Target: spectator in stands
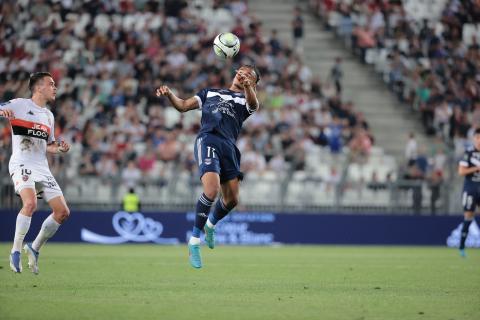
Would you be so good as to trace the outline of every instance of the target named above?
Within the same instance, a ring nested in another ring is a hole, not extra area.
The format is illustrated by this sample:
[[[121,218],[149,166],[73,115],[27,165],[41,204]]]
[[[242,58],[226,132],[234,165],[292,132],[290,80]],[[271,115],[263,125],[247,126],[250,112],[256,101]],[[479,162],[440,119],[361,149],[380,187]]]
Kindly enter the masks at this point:
[[[423,173],[416,164],[411,164],[407,169],[407,171],[403,178],[409,183],[407,189],[412,190],[412,201],[413,205],[412,208],[415,214],[421,214],[423,196],[422,189],[422,182],[425,177]]]
[[[300,7],[296,6],[294,10],[294,17],[292,21],[292,27],[293,45],[294,47],[296,52],[300,54],[303,54],[303,49],[304,27],[304,19],[303,19]]]
[[[366,163],[370,154],[371,149],[372,145],[372,142],[365,129],[357,128],[353,137],[349,143],[350,152],[350,156],[352,161],[360,163]]]
[[[132,160],[128,162],[127,167],[122,170],[121,177],[123,185],[124,185],[129,188],[134,188],[138,186],[139,182],[141,182],[142,176],[141,172],[136,165],[135,161]]]
[[[150,143],[147,143],[146,152],[139,156],[138,161],[138,167],[141,171],[144,178],[146,178],[152,175],[155,165],[157,159],[155,153],[154,153]]]
[[[405,157],[409,166],[412,165],[416,161],[418,153],[418,146],[417,142],[415,138],[415,134],[412,132],[410,132],[408,140],[405,149]]]
[[[328,193],[337,191],[336,189],[338,185],[339,185],[341,181],[341,177],[340,173],[335,166],[331,166],[329,172],[329,174],[325,180],[326,186],[326,192]]]
[[[436,204],[437,202],[440,198],[441,192],[441,188],[443,181],[443,176],[442,171],[438,170],[434,170],[430,176],[428,180],[429,186],[431,192],[430,197],[430,207],[431,215],[436,215],[437,206]]]
[[[4,19],[0,19],[0,29],[9,31],[1,34],[0,51],[0,95],[3,101],[28,95],[28,74],[37,69],[50,69],[58,85],[56,106],[51,107],[57,122],[54,127],[63,138],[79,141],[79,159],[71,162],[72,171],[82,176],[102,177],[116,188],[115,179],[125,177],[134,186],[141,181],[142,172],[156,171],[158,163],[162,163],[161,168],[191,173],[192,159],[182,156],[190,153],[185,142],[193,140],[198,128],[199,113],[172,117],[167,108],[167,100],[154,96],[154,89],[160,83],[181,83],[179,95],[194,94],[201,85],[220,86],[230,78],[229,72],[242,61],[256,61],[264,76],[258,95],[264,108],[246,124],[244,135],[250,140],[255,137],[253,150],[266,163],[251,169],[285,168],[289,170],[303,170],[307,165],[306,155],[314,142],[322,146],[327,143],[332,153],[341,153],[343,144],[348,143],[348,136],[361,117],[342,100],[330,82],[323,83],[292,49],[280,41],[273,30],[271,36],[262,33],[261,23],[248,13],[245,1],[234,1],[224,5],[220,2],[209,5],[184,1],[166,1],[161,6],[157,2],[125,1],[113,6],[110,2],[92,1],[35,2],[27,0],[16,3],[1,1],[0,6]],[[210,46],[218,26],[235,31],[242,39],[241,51],[235,60],[228,61],[228,68],[216,58]],[[304,22],[301,12],[297,8],[291,30],[299,41],[304,37]],[[10,150],[9,128],[2,122],[0,129],[5,130],[2,150]],[[42,19],[30,19],[41,12]],[[340,117],[337,113],[346,111],[348,115]],[[163,162],[156,162],[152,169],[154,158]],[[136,168],[135,158],[140,168]]]
[[[375,169],[372,173],[372,175],[369,182],[367,184],[367,188],[368,188],[376,192],[376,191],[383,190],[387,189],[388,186],[386,182],[381,182],[378,176],[378,173]]]
[[[333,66],[330,71],[330,77],[335,85],[336,89],[336,93],[341,96],[342,90],[342,86],[341,82],[343,77],[342,63],[342,59],[338,56],[335,60],[335,64]]]

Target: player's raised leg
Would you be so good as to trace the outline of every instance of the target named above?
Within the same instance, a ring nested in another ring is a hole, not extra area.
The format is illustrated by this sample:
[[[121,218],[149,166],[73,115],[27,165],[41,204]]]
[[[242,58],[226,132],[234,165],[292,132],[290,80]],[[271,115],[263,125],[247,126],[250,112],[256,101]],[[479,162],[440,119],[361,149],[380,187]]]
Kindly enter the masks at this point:
[[[218,173],[214,172],[206,172],[201,179],[203,187],[203,192],[197,201],[195,221],[192,234],[188,244],[189,250],[189,260],[193,268],[201,268],[202,266],[200,251],[200,235],[205,226],[212,205],[220,189],[220,179]]]
[[[221,185],[222,195],[218,200],[213,211],[209,216],[205,226],[205,240],[209,248],[213,249],[215,246],[215,225],[222,219],[238,204],[239,196],[239,178],[235,178],[226,182]]]
[[[34,188],[27,187],[22,189],[19,193],[22,200],[22,208],[17,216],[15,233],[10,258],[10,266],[13,271],[19,273],[22,271],[21,258],[21,250],[23,243],[25,237],[29,229],[31,223],[31,219],[34,212],[37,206],[37,202],[36,193]]]
[[[61,195],[55,197],[48,201],[53,213],[46,218],[42,224],[40,231],[33,243],[24,245],[24,250],[27,254],[29,260],[28,265],[30,269],[33,273],[38,274],[39,270],[38,265],[39,252],[41,248],[46,242],[49,239],[55,234],[60,226],[69,216],[70,212],[65,200],[63,196]]]
[[[474,218],[474,212],[472,211],[466,211],[464,214],[464,219],[461,232],[460,244],[459,248],[461,257],[466,257],[465,248],[465,243],[467,238],[470,225],[472,222]]]

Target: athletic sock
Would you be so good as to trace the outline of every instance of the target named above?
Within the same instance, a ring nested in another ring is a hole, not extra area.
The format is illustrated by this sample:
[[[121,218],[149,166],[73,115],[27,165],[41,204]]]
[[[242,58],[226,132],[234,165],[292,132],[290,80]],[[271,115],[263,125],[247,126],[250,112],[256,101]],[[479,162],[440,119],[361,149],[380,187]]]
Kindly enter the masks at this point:
[[[53,215],[54,214],[52,214],[47,217],[43,223],[39,233],[36,238],[32,244],[33,249],[37,251],[38,252],[48,239],[50,239],[56,232],[60,226],[60,224],[54,220]]]
[[[229,207],[224,204],[222,198],[220,198],[217,202],[213,211],[209,216],[208,219],[208,226],[212,228],[213,227],[222,219],[226,216],[227,216],[229,212],[233,209],[233,207]]]
[[[189,242],[190,245],[199,245],[201,242],[199,237],[197,237],[191,236]]]
[[[201,229],[202,231],[208,218],[209,213],[211,208],[213,204],[213,200],[210,200],[203,192],[202,194],[197,201],[196,210],[195,222],[194,224],[192,236],[200,239]]]
[[[23,215],[24,214],[19,213],[17,216],[16,222],[16,226],[13,244],[11,252],[16,252],[16,251],[20,252],[23,244],[24,239],[29,229],[31,222],[31,217]]]
[[[466,247],[465,246],[466,239],[468,235],[469,227],[473,220],[474,219],[464,219],[462,228],[461,233],[460,245],[459,249],[462,250]]]

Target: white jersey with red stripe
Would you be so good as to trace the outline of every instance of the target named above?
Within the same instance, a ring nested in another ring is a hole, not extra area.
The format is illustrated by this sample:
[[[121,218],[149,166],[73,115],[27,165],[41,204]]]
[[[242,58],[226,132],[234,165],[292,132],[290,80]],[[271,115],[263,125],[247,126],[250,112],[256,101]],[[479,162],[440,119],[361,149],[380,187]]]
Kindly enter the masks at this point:
[[[14,117],[10,122],[12,129],[12,153],[9,164],[9,170],[11,173],[20,166],[26,166],[49,170],[47,158],[47,145],[55,141],[54,132],[54,117],[51,111],[45,107],[41,107],[37,105],[30,99],[17,98],[9,101],[0,105],[0,110],[10,109],[13,113]]]

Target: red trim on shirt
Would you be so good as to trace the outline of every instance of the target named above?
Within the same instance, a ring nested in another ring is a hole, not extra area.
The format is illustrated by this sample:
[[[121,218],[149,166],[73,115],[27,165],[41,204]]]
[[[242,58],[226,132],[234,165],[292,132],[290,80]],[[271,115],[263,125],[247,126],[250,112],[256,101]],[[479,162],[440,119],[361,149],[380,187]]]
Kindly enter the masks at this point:
[[[15,126],[23,127],[29,129],[41,130],[42,131],[47,132],[48,135],[50,135],[51,128],[46,125],[39,123],[29,121],[20,119],[13,119],[10,121],[12,127]]]

